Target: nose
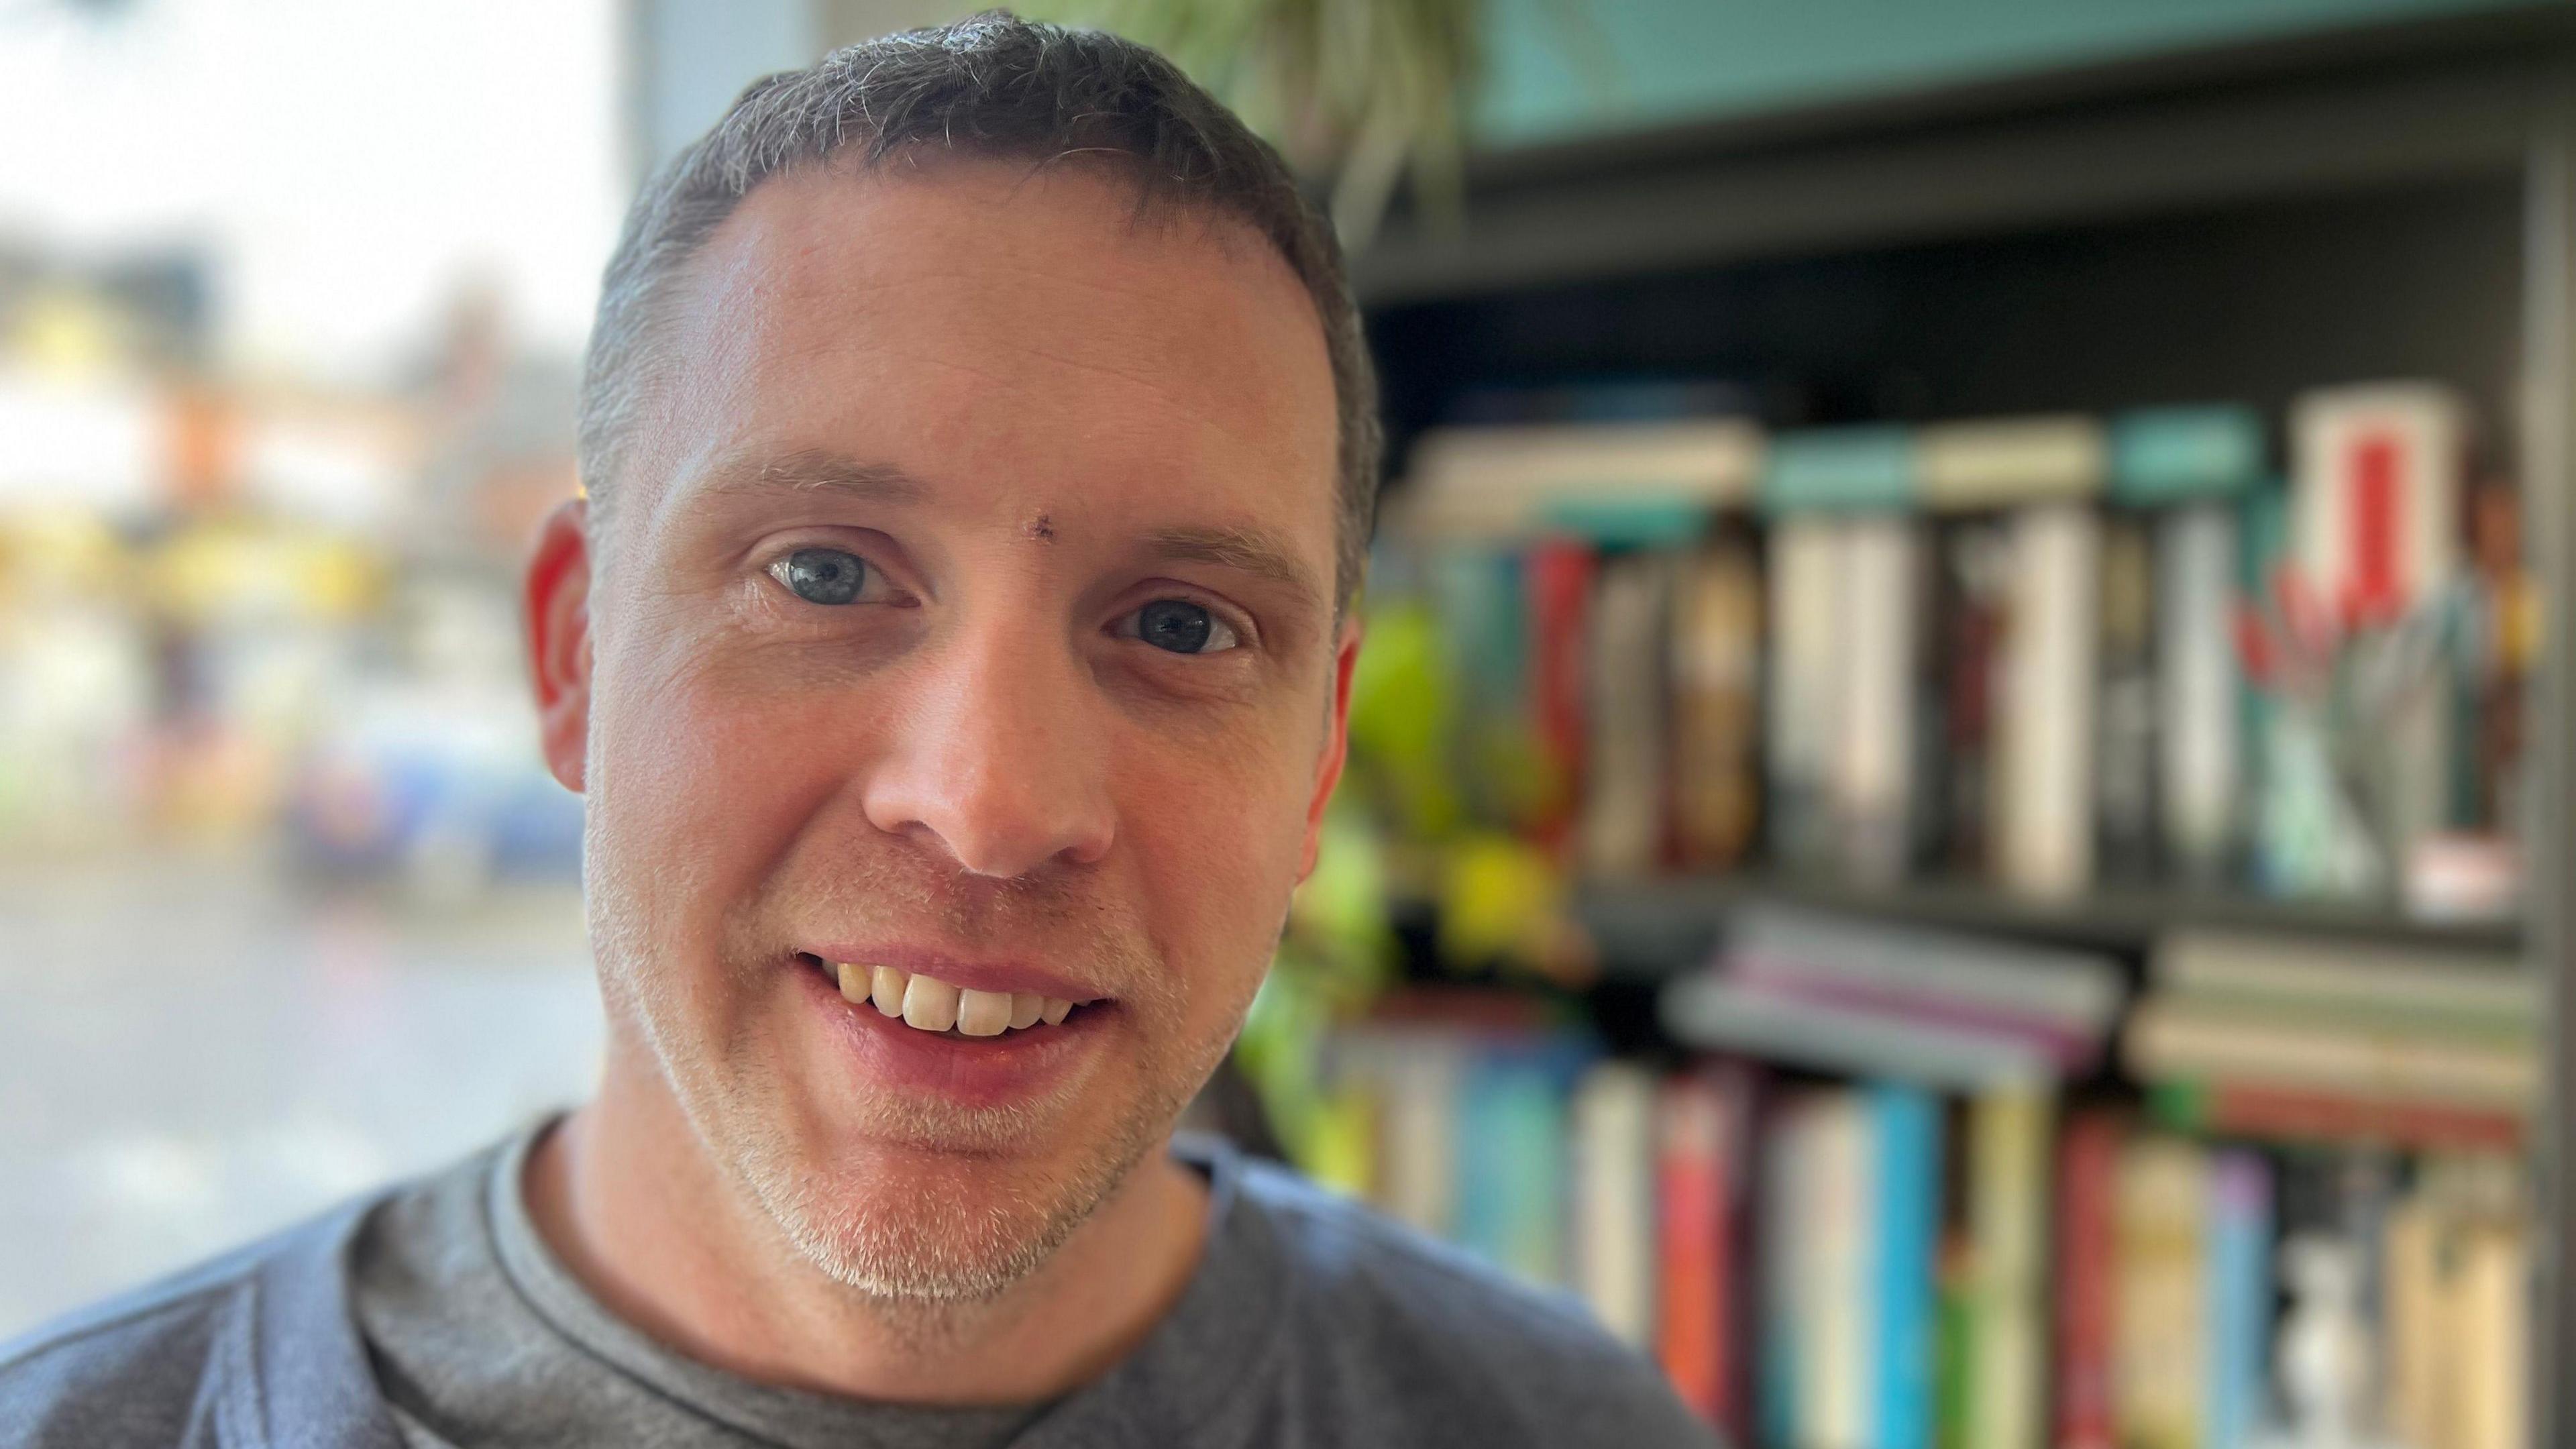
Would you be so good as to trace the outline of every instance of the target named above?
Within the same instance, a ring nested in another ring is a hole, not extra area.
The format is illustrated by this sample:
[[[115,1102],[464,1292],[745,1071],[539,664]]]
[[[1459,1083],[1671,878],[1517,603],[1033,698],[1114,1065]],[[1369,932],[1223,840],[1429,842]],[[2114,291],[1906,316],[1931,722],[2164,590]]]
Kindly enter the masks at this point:
[[[892,737],[862,790],[868,820],[889,834],[933,834],[964,870],[1001,879],[1028,875],[1053,862],[1088,864],[1106,855],[1115,829],[1107,782],[1111,741],[1093,706],[1090,672],[1057,632],[999,616],[956,630],[929,646],[907,700],[891,703]]]

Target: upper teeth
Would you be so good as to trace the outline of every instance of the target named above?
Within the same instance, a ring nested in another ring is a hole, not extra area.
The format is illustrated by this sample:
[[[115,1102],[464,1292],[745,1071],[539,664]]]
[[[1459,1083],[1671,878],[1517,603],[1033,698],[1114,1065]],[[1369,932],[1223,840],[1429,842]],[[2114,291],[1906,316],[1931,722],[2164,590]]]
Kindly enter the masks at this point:
[[[965,988],[882,964],[872,967],[845,962],[834,963],[842,996],[853,1003],[873,1002],[880,1012],[921,1030],[941,1033],[953,1028],[967,1036],[996,1036],[1008,1030],[1061,1023],[1073,1007],[1072,1001],[1029,993],[1004,993]]]

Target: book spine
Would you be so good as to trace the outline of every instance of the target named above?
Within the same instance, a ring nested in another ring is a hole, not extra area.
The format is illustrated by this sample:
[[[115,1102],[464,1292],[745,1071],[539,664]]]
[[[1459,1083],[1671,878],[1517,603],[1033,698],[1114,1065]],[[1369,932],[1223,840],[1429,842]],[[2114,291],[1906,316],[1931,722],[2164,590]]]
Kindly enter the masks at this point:
[[[2098,874],[2107,881],[2141,885],[2154,879],[2159,865],[2157,803],[2161,790],[2158,749],[2160,689],[2155,633],[2157,602],[2152,533],[2145,518],[2115,515],[2103,533],[2099,599],[2101,630],[2095,806],[2098,829]]]
[[[2339,620],[2365,624],[2396,619],[2446,583],[2457,565],[2466,416],[2457,398],[2437,386],[2400,384],[2324,390],[2300,398],[2293,411],[2297,549],[2301,568]]]
[[[1815,1121],[1808,1220],[1816,1226],[1808,1278],[1810,1302],[1802,1316],[1808,1332],[1800,1351],[1805,1399],[1798,1417],[1817,1449],[1876,1444],[1878,1285],[1873,1251],[1878,1194],[1868,1097],[1856,1087],[1827,1092]]]
[[[2234,510],[2223,504],[2202,504],[2173,511],[2157,527],[2157,583],[2161,829],[2166,858],[2185,881],[2205,885],[2225,878],[2240,830],[2239,687],[2233,636],[2237,594],[2233,583],[2239,548]]]
[[[1657,1281],[1657,1352],[1683,1401],[1731,1439],[1749,1443],[1753,1426],[1754,1356],[1748,1330],[1755,1312],[1755,1127],[1754,1077],[1740,1064],[1710,1065],[1663,1084],[1657,1100],[1659,1277]]]
[[[1837,744],[1830,776],[1840,866],[1851,879],[1890,884],[1906,872],[1912,837],[1915,702],[1921,629],[1922,549],[1917,525],[1905,517],[1881,514],[1842,525],[1840,581],[1843,615],[1835,721]]]
[[[1590,619],[1587,762],[1581,824],[1581,860],[1588,874],[1605,879],[1645,876],[1658,869],[1664,835],[1668,708],[1662,696],[1667,612],[1677,560],[1667,553],[1651,552],[1622,555],[1603,565]]]
[[[1974,1305],[1968,1354],[1970,1378],[1965,1441],[1979,1449],[2040,1449],[2046,1391],[2042,1293],[2049,1248],[2049,1141],[2052,1112],[2049,1095],[2036,1089],[1996,1091],[1976,1097],[1969,1109],[1968,1225],[1973,1245]]]
[[[1760,815],[1761,599],[1759,570],[1743,541],[1729,536],[1689,560],[1679,589],[1672,640],[1675,729],[1674,854],[1686,869],[1725,869],[1740,861],[1749,849]]]
[[[1715,1083],[1704,1077],[1689,1077],[1664,1084],[1657,1103],[1657,1244],[1662,1269],[1657,1307],[1656,1355],[1680,1398],[1704,1419],[1717,1424],[1726,1398],[1725,1243],[1724,1231],[1725,1113]]]
[[[2116,1334],[2118,1241],[2116,1211],[2121,1130],[2118,1120],[2099,1112],[2074,1117],[2064,1132],[2055,1176],[2057,1235],[2054,1245],[2056,1383],[2053,1442],[2057,1449],[2114,1449],[2118,1442],[2113,1387]]]
[[[2463,1316],[2471,1326],[2464,1364],[2462,1449],[2518,1449],[2531,1443],[2530,1415],[2532,1358],[2530,1334],[2531,1273],[2526,1235],[2518,1225],[2486,1221],[2466,1232],[2460,1272]]]
[[[2082,893],[2093,879],[2093,683],[2097,675],[2100,529],[2098,516],[2080,505],[2027,508],[2014,516],[2006,694],[1997,759],[2000,779],[1998,880],[2007,890],[2029,897],[2059,899]]]
[[[1537,823],[1542,843],[1561,846],[1571,826],[1573,803],[1581,798],[1586,752],[1586,649],[1592,592],[1596,569],[1595,554],[1586,544],[1552,539],[1533,546],[1526,564],[1531,597],[1531,700],[1537,736],[1553,786]]]
[[[2521,1153],[2527,1145],[2527,1122],[2513,1111],[2404,1099],[2374,1099],[2320,1091],[2224,1081],[2184,1086],[2170,1094],[2159,1091],[2160,1119],[2181,1130],[2262,1141],[2392,1147],[2413,1150]]]
[[[1933,853],[1938,868],[1949,874],[1976,875],[1990,869],[1994,856],[1991,813],[1997,788],[1992,777],[1997,708],[2001,702],[2000,663],[2002,658],[2009,542],[2002,528],[1991,519],[1980,517],[1947,523],[1940,535],[1940,580],[1934,615],[1939,633],[1938,674],[1941,697],[1937,717],[1940,741],[1937,838]]]
[[[2272,1223],[2269,1167],[2259,1155],[2241,1150],[2219,1153],[2211,1165],[2207,1269],[2208,1355],[2203,1449],[2247,1449],[2259,1425],[2270,1338]]]
[[[1756,1400],[1757,1444],[1802,1445],[1817,1442],[1824,1425],[1811,1408],[1821,1396],[1815,1384],[1822,1372],[1814,1325],[1822,1311],[1818,1264],[1839,1246],[1827,1237],[1828,1222],[1818,1216],[1818,1181],[1823,1174],[1821,1123],[1827,1095],[1819,1090],[1785,1098],[1768,1126],[1761,1164],[1761,1258],[1759,1367]]]
[[[1572,1209],[1572,1275],[1575,1287],[1605,1327],[1624,1341],[1641,1349],[1653,1346],[1655,1322],[1654,1080],[1643,1068],[1627,1063],[1605,1063],[1587,1072],[1577,1086],[1572,1107],[1573,1204]]]
[[[2116,1327],[2113,1376],[2116,1441],[2136,1449],[2196,1449],[2205,1420],[2207,1331],[2204,1256],[2207,1250],[2206,1209],[2209,1195],[2206,1151],[2198,1145],[2169,1137],[2149,1136],[2132,1140],[2122,1150],[2118,1169]]]
[[[1832,829],[1829,783],[1841,704],[1839,697],[1843,602],[1839,525],[1825,518],[1784,518],[1772,531],[1770,550],[1770,670],[1766,743],[1772,853],[1786,869],[1813,870],[1829,866]]]
[[[1868,1175],[1875,1188],[1870,1200],[1875,1240],[1873,1313],[1862,1321],[1874,1323],[1877,1341],[1869,1360],[1876,1381],[1871,1443],[1877,1449],[1932,1449],[1935,1420],[1936,1272],[1941,1223],[1942,1177],[1939,1104],[1925,1091],[1883,1084],[1870,1090],[1875,1160]]]

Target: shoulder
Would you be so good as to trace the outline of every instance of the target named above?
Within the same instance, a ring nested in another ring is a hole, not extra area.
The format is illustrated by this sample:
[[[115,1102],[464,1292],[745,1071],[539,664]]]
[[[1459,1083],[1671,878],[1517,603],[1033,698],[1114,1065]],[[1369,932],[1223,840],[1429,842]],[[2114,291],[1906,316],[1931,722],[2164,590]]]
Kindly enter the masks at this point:
[[[306,1441],[326,1425],[335,1442],[379,1443],[375,1389],[350,1309],[362,1258],[394,1258],[392,1248],[421,1235],[411,1220],[446,1216],[493,1148],[433,1174],[375,1190],[219,1257],[81,1309],[0,1345],[0,1449],[186,1445]]]
[[[1529,1284],[1456,1247],[1315,1184],[1286,1168],[1239,1157],[1233,1163],[1240,1208],[1253,1209],[1274,1231],[1295,1289],[1293,1354],[1323,1357],[1340,1393],[1370,1399],[1396,1420],[1436,1426],[1434,1442],[1471,1442],[1458,1431],[1479,1424],[1499,1442],[1623,1443],[1632,1449],[1712,1443],[1710,1432],[1678,1401],[1657,1365],[1604,1330],[1574,1295]]]
[[[319,1219],[80,1310],[0,1345],[0,1447],[194,1443],[210,1432],[222,1392],[223,1362],[228,1353],[246,1353],[257,1281],[264,1266],[281,1254],[297,1251],[325,1222]]]

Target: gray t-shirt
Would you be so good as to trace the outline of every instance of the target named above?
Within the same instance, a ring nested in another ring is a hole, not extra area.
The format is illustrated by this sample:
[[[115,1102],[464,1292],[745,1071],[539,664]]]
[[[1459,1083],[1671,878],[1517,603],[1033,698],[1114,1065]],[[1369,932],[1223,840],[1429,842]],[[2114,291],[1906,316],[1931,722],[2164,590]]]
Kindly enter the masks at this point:
[[[1442,1449],[1512,1445],[1710,1446],[1715,1442],[1646,1359],[1606,1335],[1570,1295],[1528,1287],[1454,1249],[1209,1138],[1176,1137],[1173,1155],[1206,1174],[1211,1192],[1206,1252],[1174,1310],[1107,1374],[1052,1403],[952,1410],[873,1404],[758,1385],[674,1354],[608,1314],[553,1260],[529,1225],[514,1184],[530,1138],[524,1134],[434,1176],[363,1201],[0,1346],[0,1448],[413,1449],[432,1444],[586,1446],[1010,1445],[1012,1449],[1383,1444]]]
[[[1049,1406],[938,1408],[867,1402],[758,1384],[681,1356],[614,1316],[569,1273],[536,1230],[521,1189],[526,1158],[540,1134],[532,1132],[386,1203],[371,1219],[354,1252],[353,1309],[383,1392],[409,1449],[495,1449],[509,1445],[621,1444],[640,1449],[739,1449],[753,1445],[803,1449],[1002,1449]]]

